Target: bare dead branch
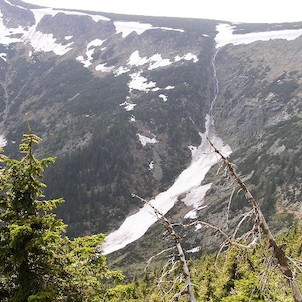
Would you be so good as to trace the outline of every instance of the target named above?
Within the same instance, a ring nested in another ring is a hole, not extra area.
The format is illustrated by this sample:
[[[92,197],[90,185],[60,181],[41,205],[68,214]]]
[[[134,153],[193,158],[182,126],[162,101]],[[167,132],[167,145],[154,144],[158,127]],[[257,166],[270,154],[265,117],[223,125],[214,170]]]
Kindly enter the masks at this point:
[[[190,302],[195,302],[196,300],[194,293],[193,287],[193,283],[191,282],[191,278],[190,273],[184,251],[181,244],[181,237],[176,233],[174,228],[173,226],[167,218],[159,210],[146,200],[142,198],[137,195],[133,194],[132,196],[137,198],[143,202],[145,204],[149,205],[153,210],[157,216],[161,223],[165,228],[167,231],[169,235],[173,240],[176,248],[177,249],[179,258],[181,263],[182,271],[186,281],[185,282],[184,290],[180,293],[182,294],[187,289],[190,297]]]
[[[173,245],[173,247],[171,247],[161,251],[155,255],[152,256],[152,258],[151,256],[147,262],[147,264],[145,268],[145,272],[154,259],[176,248]]]
[[[237,172],[233,164],[214,146],[212,142],[208,139],[210,144],[214,150],[220,157],[228,169],[230,173],[234,178],[239,186],[243,191],[246,199],[250,204],[255,211],[255,215],[256,221],[262,234],[268,238],[269,245],[272,249],[274,258],[275,258],[284,277],[289,283],[292,291],[292,295],[295,302],[302,302],[302,294],[296,279],[290,266],[288,262],[288,259],[283,249],[277,243],[270,229],[262,212],[258,203],[245,184]]]
[[[248,246],[235,241],[236,240],[233,240],[220,228],[216,226],[203,221],[196,221],[187,225],[184,225],[184,227],[193,226],[191,225],[199,224],[204,225],[204,226],[215,230],[223,236],[230,245],[233,245],[242,248],[248,248]]]

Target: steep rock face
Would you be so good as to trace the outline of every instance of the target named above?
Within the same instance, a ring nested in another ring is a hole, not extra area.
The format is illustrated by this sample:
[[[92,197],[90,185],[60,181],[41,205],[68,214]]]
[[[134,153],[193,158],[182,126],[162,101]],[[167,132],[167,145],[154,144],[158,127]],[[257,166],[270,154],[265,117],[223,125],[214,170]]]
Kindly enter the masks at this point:
[[[302,192],[301,187],[302,142],[300,133],[302,129],[301,103],[302,41],[300,37],[292,41],[287,41],[280,39],[263,42],[259,41],[245,45],[226,45],[219,50],[216,57],[216,65],[219,84],[219,90],[214,109],[215,122],[217,131],[222,138],[229,143],[234,152],[231,158],[240,174],[247,183],[252,192],[259,202],[271,226],[276,229],[285,228],[291,225],[293,219],[300,218]],[[232,228],[236,223],[248,206],[242,193],[238,191],[233,191],[235,187],[229,179],[222,179],[216,180],[212,171],[208,178],[215,182],[206,198],[207,208],[200,213],[200,218],[225,228]],[[204,234],[198,235],[194,242],[200,242],[203,249],[211,249],[218,243],[208,238],[214,236],[209,230]],[[231,202],[230,195],[234,195]]]
[[[215,108],[216,128],[227,141],[235,147],[249,144],[249,142],[260,137],[268,126],[276,125],[281,121],[287,120],[297,115],[301,110],[301,78],[302,62],[301,58],[302,52],[302,39],[301,37],[293,41],[275,40],[268,42],[255,42],[249,45],[231,46],[226,46],[219,51],[216,61],[219,80],[219,96]]]

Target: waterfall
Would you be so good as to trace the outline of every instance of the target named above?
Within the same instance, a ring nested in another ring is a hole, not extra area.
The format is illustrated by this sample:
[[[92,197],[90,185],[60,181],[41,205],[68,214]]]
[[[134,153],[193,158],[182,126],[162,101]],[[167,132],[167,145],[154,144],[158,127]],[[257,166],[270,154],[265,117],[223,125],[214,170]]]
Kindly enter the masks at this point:
[[[207,192],[210,188],[212,184],[200,185],[210,168],[216,164],[219,160],[218,156],[211,149],[208,139],[227,157],[231,152],[230,146],[224,145],[222,140],[216,135],[213,116],[213,109],[218,93],[219,84],[217,76],[215,62],[217,50],[212,59],[212,64],[214,87],[214,94],[209,113],[206,115],[205,132],[201,134],[201,144],[197,147],[191,149],[192,153],[192,158],[191,163],[177,178],[172,186],[167,190],[159,194],[153,199],[148,202],[163,214],[165,214],[174,206],[177,201],[179,196],[183,196],[182,201],[188,206],[194,207],[188,214],[184,218],[197,218],[197,211],[202,209],[203,200]],[[147,231],[158,219],[152,208],[147,203],[139,210],[134,214],[127,217],[121,226],[106,237],[105,242],[99,247],[105,254],[109,254],[120,249],[142,237]]]

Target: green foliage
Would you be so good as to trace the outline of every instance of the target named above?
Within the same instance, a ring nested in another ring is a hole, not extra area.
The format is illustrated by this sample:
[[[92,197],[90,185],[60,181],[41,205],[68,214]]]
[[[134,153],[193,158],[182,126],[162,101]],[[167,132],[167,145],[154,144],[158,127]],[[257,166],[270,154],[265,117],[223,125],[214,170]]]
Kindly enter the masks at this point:
[[[14,160],[0,154],[0,159],[2,166],[0,176],[0,188],[1,192],[0,207],[0,295],[1,301],[21,302],[26,301],[34,302],[43,301],[104,301],[107,290],[112,287],[112,281],[119,281],[123,279],[122,273],[110,271],[107,266],[105,256],[96,252],[96,246],[102,242],[104,238],[102,234],[69,240],[64,234],[67,226],[51,212],[62,203],[63,199],[45,200],[42,192],[46,185],[42,182],[44,169],[50,164],[54,162],[54,158],[46,158],[39,160],[33,155],[33,146],[40,142],[40,138],[33,134],[24,135],[19,151],[24,155],[20,160]],[[114,291],[119,292],[119,287]]]
[[[196,260],[190,261],[190,268],[193,285],[195,283],[195,295],[198,302],[277,302],[293,302],[290,286],[286,281],[279,268],[271,257],[271,250],[268,248],[268,244],[265,240],[254,248],[248,249],[243,249],[236,247],[232,247],[218,254],[213,254],[203,255],[200,259]],[[147,274],[140,280],[135,279],[133,283],[133,287],[127,301],[159,301],[157,302],[171,301],[176,292],[183,286],[176,280],[177,274],[170,273],[171,280],[175,281],[172,291],[163,292],[157,282],[161,275],[155,270],[153,274]],[[302,246],[301,241],[302,227],[297,225],[293,225],[290,230],[281,234],[277,238],[278,244],[284,243],[286,253],[291,259],[295,259],[298,266],[300,265],[302,253]],[[188,298],[184,293],[178,301],[182,301],[189,302]],[[302,281],[300,274],[296,274],[300,285]]]

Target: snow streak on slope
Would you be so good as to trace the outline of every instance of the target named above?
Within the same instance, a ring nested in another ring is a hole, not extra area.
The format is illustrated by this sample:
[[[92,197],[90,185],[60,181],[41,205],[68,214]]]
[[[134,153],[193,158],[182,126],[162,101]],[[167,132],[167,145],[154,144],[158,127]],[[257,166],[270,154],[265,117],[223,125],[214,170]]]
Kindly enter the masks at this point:
[[[247,44],[252,43],[256,41],[268,41],[274,39],[279,39],[294,40],[302,35],[302,29],[292,30],[267,31],[263,32],[255,32],[244,34],[233,34],[233,30],[235,27],[228,24],[220,24],[215,27],[218,32],[215,39],[216,44],[216,48],[220,48],[228,44],[238,45],[241,44]]]
[[[98,39],[94,39],[94,40],[88,43],[86,49],[86,60],[83,56],[79,56],[75,59],[80,62],[87,68],[91,65],[92,65],[93,57],[94,52],[96,48],[97,47],[101,46],[105,41],[105,40]],[[66,37],[65,38],[66,40]]]
[[[134,89],[147,92],[151,89],[155,87],[156,87],[156,83],[151,81],[147,83],[147,79],[145,77],[141,76],[142,71],[140,71],[132,74],[130,74],[131,81],[128,84],[129,90],[130,92]]]
[[[150,203],[162,213],[165,214],[173,207],[177,200],[179,195],[189,193],[197,190],[204,195],[209,188],[209,185],[201,186],[200,184],[211,167],[217,163],[219,159],[210,146],[206,138],[208,136],[215,146],[227,157],[231,152],[230,148],[223,144],[222,140],[216,136],[213,127],[213,123],[211,117],[207,115],[206,122],[206,132],[200,136],[202,136],[202,141],[200,145],[195,151],[190,166],[181,173],[173,184],[168,190],[157,195]],[[106,237],[106,242],[100,247],[106,255],[123,248],[127,245],[135,241],[144,235],[150,226],[151,226],[158,220],[152,208],[148,205],[144,205],[138,212],[130,216],[126,219],[118,230],[111,233]]]
[[[65,45],[58,43],[56,38],[54,38],[53,34],[46,34],[41,32],[36,29],[39,23],[44,16],[54,16],[60,13],[67,15],[72,15],[87,16],[92,18],[95,22],[104,21],[110,21],[110,19],[99,15],[92,15],[84,13],[64,10],[56,10],[49,8],[43,8],[41,9],[33,9],[31,10],[34,15],[35,21],[35,25],[28,28],[26,27],[24,28],[20,26],[17,28],[8,28],[4,25],[3,20],[3,15],[0,10],[0,44],[7,45],[14,43],[28,43],[33,47],[35,51],[53,52],[57,55],[61,56],[73,49],[70,46],[74,43],[72,42]],[[16,6],[7,1],[5,2],[12,6]],[[72,36],[66,36],[68,41],[68,37],[72,39]],[[86,61],[82,64],[86,65]],[[23,7],[17,6],[19,8]]]
[[[151,138],[138,134],[136,135],[138,136],[140,141],[143,146],[146,146],[146,144],[154,144],[158,142],[155,137]]]
[[[197,147],[189,146],[192,153],[192,159],[191,163],[177,178],[173,185],[167,190],[159,194],[153,199],[148,202],[153,206],[146,204],[136,213],[126,218],[119,229],[109,234],[100,248],[106,255],[121,249],[140,238],[147,232],[147,230],[159,219],[152,208],[153,207],[160,211],[162,214],[166,214],[176,203],[180,195],[186,195],[181,199],[185,204],[194,208],[184,218],[191,219],[197,218],[197,211],[203,208],[203,199],[210,188],[212,184],[200,185],[210,168],[216,164],[219,160],[218,156],[212,149],[207,138],[221,151],[224,156],[228,156],[232,152],[229,146],[224,144],[222,140],[216,135],[214,122],[212,114],[214,104],[218,94],[218,82],[215,64],[216,52],[212,60],[213,75],[215,91],[211,105],[210,112],[206,117],[205,127],[206,131],[201,136],[201,144]],[[166,89],[173,89],[175,86],[167,86]]]
[[[130,56],[127,62],[127,65],[132,66],[142,66],[146,64],[149,64],[148,70],[152,70],[160,67],[164,67],[172,64],[173,62],[169,60],[171,59],[166,59],[162,58],[161,54],[157,53],[148,58],[146,57],[140,57],[139,52],[140,51],[136,50]],[[186,55],[182,56],[182,57],[178,55],[174,57],[174,62],[179,62],[179,61],[183,60],[188,61],[192,60],[195,64],[199,60],[196,55],[195,55],[191,53],[187,53]]]
[[[4,136],[5,135],[0,135],[0,147],[2,147],[6,146],[7,142],[7,141]]]
[[[143,33],[148,30],[154,29],[158,29],[170,31],[184,32],[184,30],[180,29],[176,29],[164,27],[153,27],[150,23],[130,22],[117,21],[113,23],[115,24],[117,34],[122,33],[123,38],[127,37],[130,33],[135,32],[139,35]]]

